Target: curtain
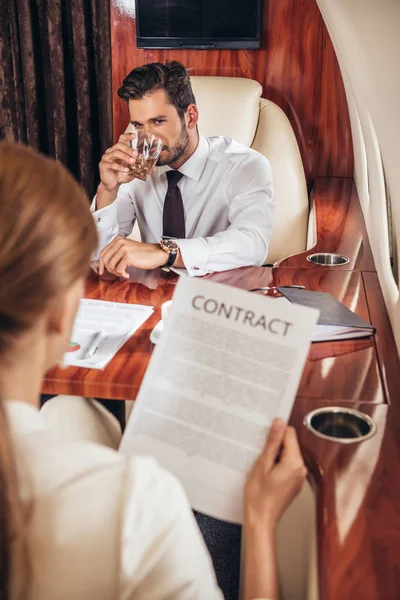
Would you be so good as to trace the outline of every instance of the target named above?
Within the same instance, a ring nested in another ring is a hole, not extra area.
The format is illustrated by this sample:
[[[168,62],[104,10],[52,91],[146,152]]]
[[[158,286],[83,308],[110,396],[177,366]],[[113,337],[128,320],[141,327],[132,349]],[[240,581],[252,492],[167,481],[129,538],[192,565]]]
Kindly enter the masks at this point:
[[[112,141],[111,55],[110,40],[110,15],[109,0],[0,0],[0,138],[27,144],[63,162],[83,185],[89,195],[93,195],[98,179],[98,164],[102,154]]]

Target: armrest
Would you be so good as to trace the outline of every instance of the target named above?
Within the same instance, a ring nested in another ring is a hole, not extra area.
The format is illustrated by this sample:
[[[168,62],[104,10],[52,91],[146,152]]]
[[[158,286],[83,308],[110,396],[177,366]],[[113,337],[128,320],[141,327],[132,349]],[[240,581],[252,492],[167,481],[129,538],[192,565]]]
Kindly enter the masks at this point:
[[[353,179],[349,178],[316,178],[313,192],[313,204],[316,220],[316,244],[305,252],[282,259],[274,265],[278,267],[295,268],[328,268],[315,265],[306,260],[309,254],[328,252],[347,256],[351,261],[345,265],[333,267],[337,269],[368,271],[376,271],[363,216],[356,189]]]

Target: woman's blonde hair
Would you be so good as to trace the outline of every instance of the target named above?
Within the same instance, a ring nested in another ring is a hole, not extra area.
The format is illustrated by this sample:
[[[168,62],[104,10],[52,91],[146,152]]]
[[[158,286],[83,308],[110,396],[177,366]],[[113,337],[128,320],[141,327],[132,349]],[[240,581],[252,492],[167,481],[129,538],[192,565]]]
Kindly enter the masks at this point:
[[[89,202],[83,190],[62,165],[21,145],[1,141],[0,146],[0,361],[4,361],[18,336],[31,328],[46,307],[87,272],[91,255],[97,244],[96,230],[89,208]],[[16,466],[4,403],[0,400],[0,600],[9,600],[12,564],[11,548],[15,536],[22,535],[23,525],[22,511],[19,498]],[[0,381],[0,398],[2,394]]]

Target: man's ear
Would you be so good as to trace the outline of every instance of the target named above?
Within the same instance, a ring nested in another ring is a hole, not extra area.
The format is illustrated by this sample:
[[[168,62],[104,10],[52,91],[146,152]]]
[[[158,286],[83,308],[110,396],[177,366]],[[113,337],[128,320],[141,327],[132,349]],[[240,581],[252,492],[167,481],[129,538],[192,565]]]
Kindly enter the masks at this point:
[[[186,112],[187,125],[188,129],[195,129],[197,125],[199,116],[198,110],[196,105],[194,104],[190,104],[187,109]]]

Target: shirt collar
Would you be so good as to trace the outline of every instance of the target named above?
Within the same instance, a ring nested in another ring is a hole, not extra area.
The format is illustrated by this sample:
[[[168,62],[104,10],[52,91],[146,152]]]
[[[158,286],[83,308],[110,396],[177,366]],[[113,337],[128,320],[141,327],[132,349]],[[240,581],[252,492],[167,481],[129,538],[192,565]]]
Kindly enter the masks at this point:
[[[203,136],[199,135],[199,141],[196,149],[192,155],[188,159],[179,169],[179,172],[191,179],[198,182],[202,174],[209,155],[209,145],[207,139]],[[158,167],[157,171],[159,176],[169,170],[173,170],[167,165],[162,167]]]
[[[26,402],[18,401],[5,401],[5,406],[8,419],[9,425],[13,434],[25,434],[33,431],[45,429],[45,424],[40,413],[38,408]]]

